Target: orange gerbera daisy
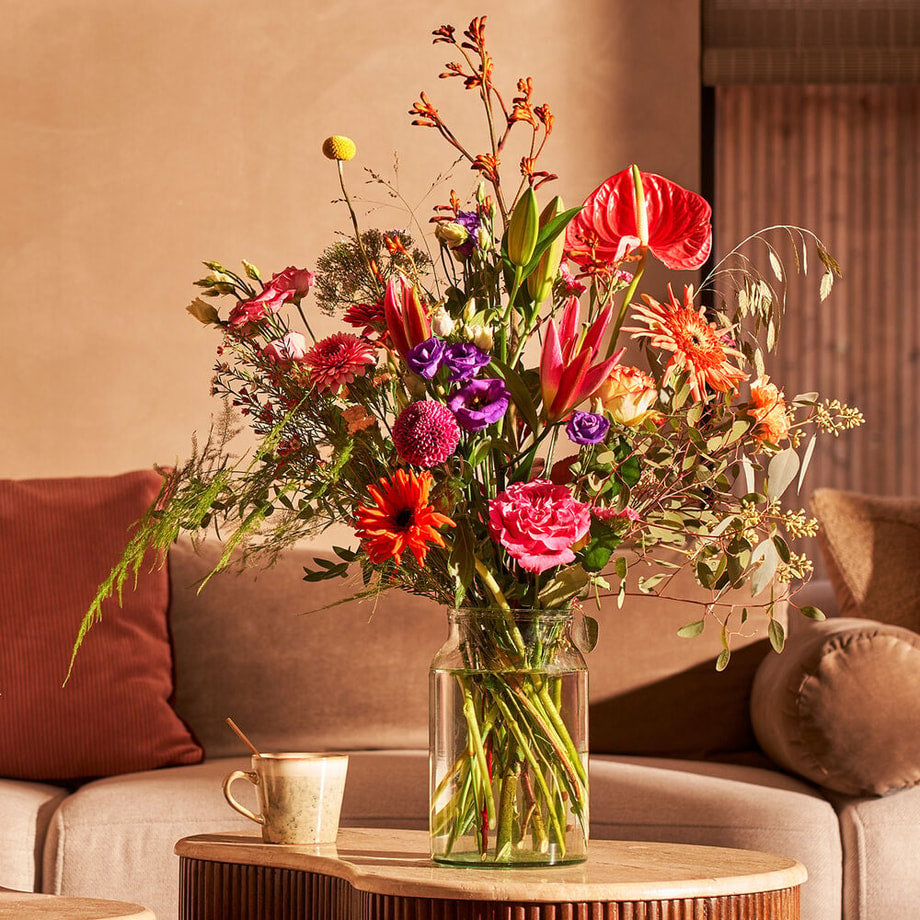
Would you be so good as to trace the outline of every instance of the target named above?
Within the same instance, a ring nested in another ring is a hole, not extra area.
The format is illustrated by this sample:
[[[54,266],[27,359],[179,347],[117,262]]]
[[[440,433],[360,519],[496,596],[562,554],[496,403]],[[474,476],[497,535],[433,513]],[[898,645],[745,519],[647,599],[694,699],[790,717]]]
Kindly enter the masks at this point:
[[[450,518],[436,511],[428,501],[433,479],[427,470],[416,475],[413,471],[397,470],[391,481],[381,477],[378,486],[368,486],[375,504],[359,506],[356,514],[357,534],[371,562],[376,564],[392,559],[399,565],[404,552],[409,548],[420,565],[424,563],[429,542],[442,547],[446,545],[437,528],[456,525]]]
[[[647,295],[643,295],[646,305],[634,305],[636,319],[646,324],[647,328],[639,327],[624,328],[636,338],[646,337],[651,345],[674,353],[666,367],[665,380],[675,371],[688,371],[693,399],[702,400],[706,388],[721,392],[737,389],[738,383],[748,375],[729,362],[732,357],[743,357],[742,353],[731,345],[730,329],[718,326],[706,319],[704,307],[696,308],[693,303],[693,286],[685,287],[683,303],[678,302],[669,284],[670,303],[663,304]]]

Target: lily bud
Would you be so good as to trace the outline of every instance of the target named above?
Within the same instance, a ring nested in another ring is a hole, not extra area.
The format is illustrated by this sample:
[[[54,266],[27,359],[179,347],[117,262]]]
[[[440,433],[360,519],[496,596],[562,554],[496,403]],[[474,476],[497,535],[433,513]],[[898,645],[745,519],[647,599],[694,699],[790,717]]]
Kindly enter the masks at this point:
[[[536,195],[532,188],[527,188],[517,202],[508,225],[507,236],[507,246],[508,256],[513,265],[522,268],[528,264],[533,254],[539,232],[539,215]]]
[[[550,294],[561,263],[565,242],[565,231],[556,236],[541,257],[537,267],[527,278],[528,291],[536,304],[541,304]],[[540,230],[563,211],[562,199],[556,195],[551,202],[546,206],[540,216]]]

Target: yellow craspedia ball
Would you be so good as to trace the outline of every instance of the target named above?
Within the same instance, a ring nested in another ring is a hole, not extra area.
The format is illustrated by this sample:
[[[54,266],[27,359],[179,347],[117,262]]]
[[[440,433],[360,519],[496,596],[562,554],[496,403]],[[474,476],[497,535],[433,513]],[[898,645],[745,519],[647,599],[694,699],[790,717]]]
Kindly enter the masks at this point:
[[[334,135],[325,139],[322,146],[322,150],[325,156],[329,159],[347,161],[353,159],[356,153],[356,146],[353,140],[345,136],[338,135]]]

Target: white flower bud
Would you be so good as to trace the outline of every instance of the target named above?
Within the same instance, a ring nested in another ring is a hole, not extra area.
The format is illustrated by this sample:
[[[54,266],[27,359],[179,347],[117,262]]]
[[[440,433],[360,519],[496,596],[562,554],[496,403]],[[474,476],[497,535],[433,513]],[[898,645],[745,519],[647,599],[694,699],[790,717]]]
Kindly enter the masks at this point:
[[[433,335],[443,339],[449,337],[454,330],[456,324],[443,305],[439,305],[431,316],[431,330]]]

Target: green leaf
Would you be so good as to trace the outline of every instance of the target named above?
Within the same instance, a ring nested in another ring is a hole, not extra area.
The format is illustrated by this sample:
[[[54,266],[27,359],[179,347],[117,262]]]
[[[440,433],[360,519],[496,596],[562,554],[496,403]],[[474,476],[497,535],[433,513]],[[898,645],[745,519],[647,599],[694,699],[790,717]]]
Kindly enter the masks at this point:
[[[492,446],[492,438],[485,437],[478,441],[474,446],[470,453],[468,461],[471,467],[477,466],[488,454]]]
[[[542,606],[548,609],[557,609],[563,607],[589,583],[588,573],[579,565],[573,565],[564,569],[551,579],[537,595]]]
[[[333,546],[333,550],[338,557],[349,563],[356,561],[359,557],[359,553],[350,549],[337,546]]]
[[[461,518],[454,530],[452,543],[449,558],[449,563],[453,568],[459,584],[465,589],[469,588],[473,580],[475,568],[474,545],[474,538],[468,520]]]
[[[315,582],[332,579],[338,577],[347,577],[348,569],[348,564],[344,562],[338,563],[328,559],[314,557],[314,563],[320,567],[317,569],[311,569],[305,566],[304,567],[305,574],[303,580],[309,582]]]
[[[637,586],[640,591],[644,593],[652,593],[659,583],[667,577],[667,573],[657,573],[657,574],[644,578],[640,578],[638,581]]]
[[[752,596],[756,596],[772,583],[780,560],[777,550],[772,540],[763,540],[752,552],[750,562],[751,567],[760,562],[751,577],[750,584]]]
[[[618,557],[615,562],[615,570],[618,577],[622,580],[626,578],[628,567],[627,561],[625,557]]]
[[[581,564],[588,572],[600,572],[609,562],[611,555],[621,542],[621,537],[613,530],[600,522],[596,522],[592,525],[591,532],[592,538],[590,542],[584,549],[581,555]]]
[[[535,407],[529,391],[521,376],[505,363],[493,358],[490,366],[494,366],[504,381],[513,401],[533,434],[539,429],[539,423]]]
[[[717,658],[715,668],[719,672],[724,671],[728,666],[730,659],[730,649],[724,648]]]
[[[701,619],[687,624],[683,626],[677,631],[677,635],[682,638],[695,638],[703,633],[705,625],[705,619]]]
[[[799,612],[806,617],[818,621],[822,621],[826,620],[826,615],[820,609],[809,605],[807,605],[800,608]]]
[[[779,556],[783,563],[788,564],[791,560],[791,553],[785,540],[777,534],[772,537],[772,539]]]
[[[768,496],[779,499],[794,479],[799,469],[800,461],[797,452],[791,447],[779,452],[772,457],[769,464],[766,489]]]
[[[585,653],[589,653],[594,650],[598,642],[599,630],[597,620],[587,614],[576,618],[572,628],[572,634],[573,640],[578,648]]]
[[[803,481],[814,451],[817,437],[817,432],[810,438],[803,455],[799,472],[796,491],[800,494]]]
[[[768,628],[768,635],[773,649],[777,652],[782,652],[785,641],[785,633],[782,625],[777,619],[771,619]]]

